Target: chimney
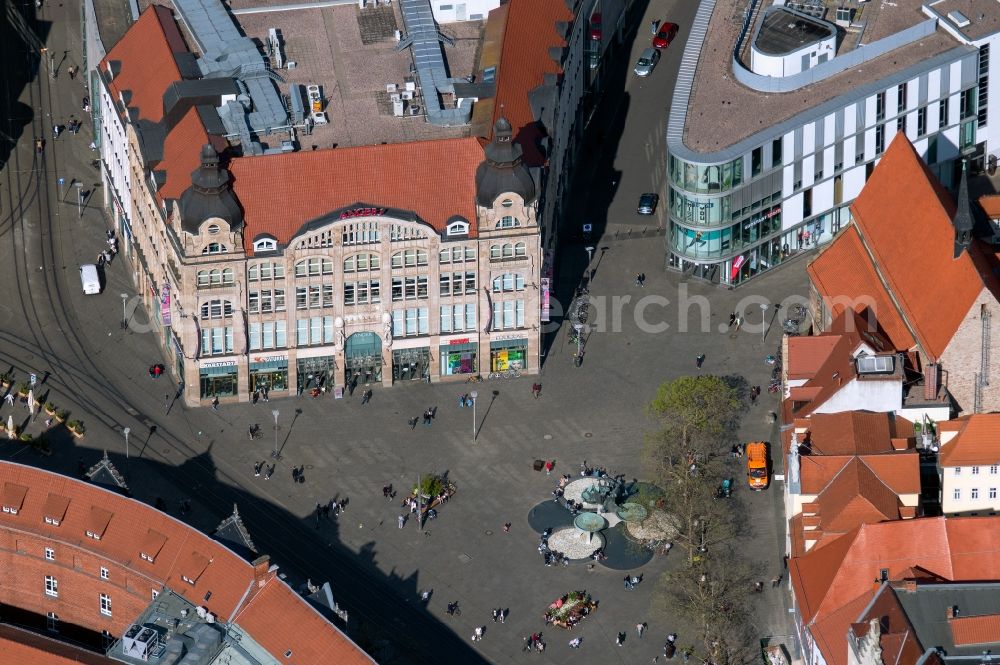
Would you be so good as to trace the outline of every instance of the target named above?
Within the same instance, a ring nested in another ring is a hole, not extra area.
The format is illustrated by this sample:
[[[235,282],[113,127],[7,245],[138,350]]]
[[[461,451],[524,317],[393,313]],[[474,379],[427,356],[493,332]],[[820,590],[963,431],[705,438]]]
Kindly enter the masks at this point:
[[[917,583],[915,579],[909,579],[904,581],[902,588],[904,591],[913,593],[917,591]]]
[[[924,398],[928,400],[932,400],[937,399],[939,379],[939,366],[935,363],[930,363],[925,366],[924,379]]]
[[[254,569],[254,580],[257,587],[263,587],[270,579],[274,577],[277,570],[277,566],[271,566],[269,556],[263,555],[251,562]]]
[[[946,607],[946,618],[949,619],[958,618],[960,613],[958,605],[955,605]]]

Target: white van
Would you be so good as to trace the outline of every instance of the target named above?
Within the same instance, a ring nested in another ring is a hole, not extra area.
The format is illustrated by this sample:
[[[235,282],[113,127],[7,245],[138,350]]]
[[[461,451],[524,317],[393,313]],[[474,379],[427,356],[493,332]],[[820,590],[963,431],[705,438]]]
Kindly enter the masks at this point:
[[[85,264],[80,267],[80,273],[82,286],[84,294],[99,294],[101,290],[99,275],[97,266],[93,264]]]

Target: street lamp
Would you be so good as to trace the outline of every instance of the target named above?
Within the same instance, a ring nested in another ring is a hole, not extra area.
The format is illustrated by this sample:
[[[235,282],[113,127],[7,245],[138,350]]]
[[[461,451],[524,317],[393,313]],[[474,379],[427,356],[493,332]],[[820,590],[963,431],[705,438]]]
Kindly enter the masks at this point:
[[[764,343],[767,329],[766,322],[766,312],[768,308],[768,304],[761,303],[760,306],[762,313],[762,343]]]
[[[478,396],[478,391],[472,391],[469,396],[472,400],[473,404],[473,443],[476,443],[477,437],[477,428],[476,407],[476,403]]]
[[[123,306],[123,315],[121,323],[121,326],[123,329],[127,327],[127,311],[126,311],[128,295],[127,293],[121,293],[120,296],[122,300]]]
[[[278,432],[279,428],[278,423],[278,419],[280,414],[279,410],[276,409],[271,412],[274,419],[274,435],[275,439],[274,450],[271,456],[276,460],[280,459],[278,448]]]
[[[590,267],[592,262],[592,255],[594,250],[594,246],[586,246],[585,249],[588,255],[588,269],[587,273],[588,277],[588,281],[592,280],[593,274],[593,269]]]
[[[130,428],[126,426],[123,430],[125,440],[126,454],[126,459],[130,458],[129,457],[129,449],[128,440],[130,432]]]
[[[83,192],[82,188],[83,184],[82,182],[76,182],[75,186],[77,190],[78,216],[78,217],[82,219],[82,210]]]

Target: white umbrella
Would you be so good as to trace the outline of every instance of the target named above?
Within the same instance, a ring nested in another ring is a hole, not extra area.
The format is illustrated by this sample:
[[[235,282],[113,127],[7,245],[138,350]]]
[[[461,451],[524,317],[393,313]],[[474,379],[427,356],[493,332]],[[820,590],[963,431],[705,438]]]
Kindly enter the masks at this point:
[[[7,428],[9,439],[14,439],[16,435],[15,434],[13,416],[9,414],[7,422]]]
[[[29,389],[27,400],[28,400],[28,406],[29,414],[34,415],[35,405],[33,390]]]

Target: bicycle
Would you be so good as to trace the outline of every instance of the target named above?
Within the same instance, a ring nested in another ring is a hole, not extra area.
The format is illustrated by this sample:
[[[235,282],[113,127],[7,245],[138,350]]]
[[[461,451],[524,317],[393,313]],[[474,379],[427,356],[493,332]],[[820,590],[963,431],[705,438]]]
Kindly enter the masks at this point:
[[[250,426],[248,430],[249,438],[252,440],[260,439],[263,438],[263,433],[259,424],[255,424]]]
[[[470,376],[466,381],[466,383],[476,383],[483,382],[484,380],[482,376],[477,374],[476,375]]]

